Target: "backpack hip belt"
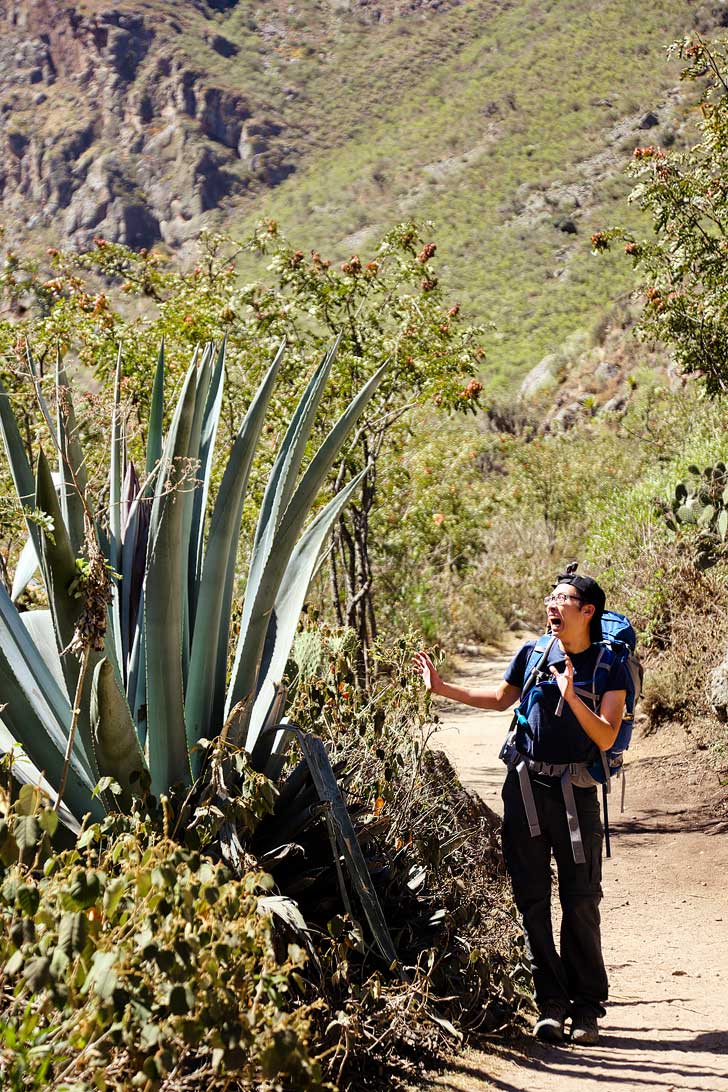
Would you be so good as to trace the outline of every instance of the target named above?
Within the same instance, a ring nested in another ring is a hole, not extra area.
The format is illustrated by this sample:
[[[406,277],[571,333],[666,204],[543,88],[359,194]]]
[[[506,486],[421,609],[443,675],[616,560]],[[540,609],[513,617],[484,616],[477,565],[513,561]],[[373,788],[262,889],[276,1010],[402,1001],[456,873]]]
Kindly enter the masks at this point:
[[[596,783],[588,771],[589,762],[581,762],[558,764],[538,761],[520,753],[515,746],[515,732],[510,732],[499,756],[509,770],[514,770],[518,776],[522,799],[531,837],[538,837],[541,833],[530,774],[538,774],[559,779],[565,808],[573,857],[576,864],[586,864],[573,787],[596,787]],[[624,793],[625,789],[624,770],[620,769],[622,784],[622,811],[624,806]],[[606,782],[606,792],[610,791],[610,778]]]

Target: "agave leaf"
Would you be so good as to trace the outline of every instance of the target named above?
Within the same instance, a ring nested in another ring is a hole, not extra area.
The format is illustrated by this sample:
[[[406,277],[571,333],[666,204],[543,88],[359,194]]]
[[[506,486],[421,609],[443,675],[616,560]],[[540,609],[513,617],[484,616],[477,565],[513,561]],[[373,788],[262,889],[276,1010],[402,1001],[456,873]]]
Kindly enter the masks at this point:
[[[44,663],[4,589],[0,586],[0,690],[5,706],[2,712],[3,721],[12,738],[22,746],[35,766],[44,773],[53,786],[60,783],[67,740],[71,723],[71,707]],[[102,814],[101,805],[93,809],[90,794],[95,780],[88,774],[88,764],[82,763],[75,749],[72,754],[64,800],[78,817],[90,809],[96,814]]]
[[[131,460],[128,464],[122,494],[122,545],[121,568],[122,577],[120,598],[123,669],[124,682],[128,678],[129,662],[138,623],[142,620],[141,610],[142,592],[144,580],[151,501],[141,494],[139,481]]]
[[[153,726],[147,740],[152,789],[155,794],[165,790],[174,782],[189,780],[190,772],[184,724],[184,697],[185,685],[182,648],[186,603],[182,601],[181,590],[186,589],[188,551],[181,537],[184,515],[184,501],[178,488],[170,488],[168,481],[175,470],[176,460],[187,459],[197,394],[195,368],[191,366],[187,373],[166,442],[157,479],[150,521],[144,594],[145,661],[146,665],[146,710],[148,723]]]
[[[278,917],[297,937],[306,948],[308,952],[314,967],[320,971],[320,963],[315,943],[309,927],[295,901],[285,896],[277,895],[259,897],[257,904],[257,911]]]
[[[108,560],[113,572],[121,574],[122,569],[121,556],[122,544],[121,540],[123,456],[125,444],[124,429],[121,412],[121,378],[122,364],[121,345],[119,345],[115,374],[112,415],[109,482],[108,545]],[[112,600],[109,612],[116,660],[121,670],[124,662],[120,592],[117,578],[112,579]]]
[[[74,554],[80,554],[84,543],[84,506],[82,498],[87,497],[87,481],[84,459],[78,436],[78,427],[66,372],[59,354],[56,363],[56,412],[59,444],[59,461],[61,506]]]
[[[35,483],[24,445],[19,432],[16,419],[11,407],[9,396],[0,380],[0,426],[10,469],[17,495],[26,513],[26,519],[29,535],[35,547],[36,557],[40,557],[41,549],[40,531],[38,525],[27,518],[27,513],[34,511]]]
[[[61,518],[59,502],[45,455],[41,449],[38,461],[36,499],[37,507],[51,516],[54,524],[53,542],[43,530],[42,537],[42,557],[44,574],[58,650],[68,695],[75,695],[81,665],[76,657],[65,651],[71,642],[82,607],[82,599],[75,598],[71,589],[78,573],[68,534]],[[87,671],[80,706],[78,729],[86,756],[97,779],[89,714],[90,671]],[[89,657],[89,668],[93,669],[101,654],[91,650]],[[113,644],[107,632],[106,641],[106,655],[113,655]]]
[[[298,404],[280,447],[267,484],[257,523],[247,582],[240,633],[230,687],[227,694],[224,714],[227,719],[231,707],[246,699],[248,717],[251,706],[247,699],[254,691],[255,676],[267,625],[267,618],[260,634],[261,623],[259,618],[247,653],[252,649],[255,663],[248,660],[243,664],[243,646],[258,604],[260,585],[266,571],[266,567],[274,552],[273,545],[287,498],[291,495],[315,417],[338,345],[338,338],[333,349],[326,353],[311,379]],[[272,598],[266,612],[272,609]],[[284,569],[288,558],[282,559]]]
[[[717,521],[717,529],[722,540],[725,541],[728,530],[728,512],[724,507],[719,513]]]
[[[111,776],[117,781],[123,791],[119,803],[126,810],[131,804],[132,796],[139,795],[141,771],[146,768],[136,731],[125,696],[120,691],[112,664],[103,657],[95,666],[91,690],[91,721],[99,771],[102,776]]]
[[[12,586],[11,597],[14,603],[22,595],[38,569],[39,563],[33,539],[29,537],[26,542],[21,552],[15,572]]]
[[[146,461],[145,474],[147,478],[151,475],[162,456],[163,438],[163,404],[165,361],[165,342],[163,337],[160,346],[154,380],[149,420],[149,428],[147,440]]]
[[[326,506],[318,515],[296,545],[279,587],[269,625],[269,635],[274,635],[272,641],[267,641],[269,656],[263,655],[258,684],[258,693],[252,712],[245,747],[252,752],[283,676],[295,636],[302,608],[325,541],[332,526],[366,473],[367,468],[349,482]]]
[[[57,796],[55,789],[17,743],[2,720],[0,718],[0,754],[13,754],[13,760],[11,770],[13,777],[22,785],[29,785],[34,788],[38,788],[54,803]],[[75,834],[80,832],[81,826],[78,820],[65,804],[61,803],[57,811],[61,821]]]
[[[280,526],[281,538],[285,537],[294,527],[296,536],[303,525],[313,503],[351,430],[369,401],[382,381],[388,367],[386,361],[370,379],[352,401],[326,437],[306,469],[287,507]]]
[[[190,626],[194,629],[196,610],[202,570],[205,518],[213,461],[214,448],[222,402],[226,341],[222,342],[210,381],[208,397],[205,406],[199,448],[199,461],[198,484],[194,493],[192,511],[192,521],[190,537],[189,580]]]
[[[139,601],[138,616],[138,623],[135,629],[134,638],[130,655],[126,688],[127,698],[137,730],[141,745],[145,747],[147,732],[146,703],[146,690],[144,624],[144,597],[143,590]]]
[[[48,723],[47,730],[57,746],[65,752],[66,742],[71,719],[71,707],[67,694],[54,634],[52,619],[49,611],[33,611],[20,614],[11,602],[4,589],[0,584],[0,643],[4,646],[10,668],[24,680],[32,678],[34,689],[32,699],[38,698],[37,709],[43,711]],[[75,747],[78,760],[88,775],[89,785],[93,785],[95,772],[77,736]],[[23,662],[28,670],[20,669]]]
[[[235,440],[213,509],[201,578],[196,619],[191,652],[185,708],[188,743],[193,748],[201,737],[217,735],[223,718],[227,648],[236,557],[245,495],[250,469],[266,411],[284,352],[282,345],[249,407]]]
[[[386,363],[375,374],[354,399],[330,432],[307,468],[284,513],[271,548],[263,562],[254,554],[251,564],[251,577],[256,568],[256,579],[252,586],[249,578],[240,632],[225,711],[246,695],[255,693],[258,671],[270,618],[281,581],[304,522],[312,504],[351,429],[384,376]]]
[[[62,516],[59,502],[45,455],[42,448],[39,453],[37,468],[36,507],[51,517],[53,524],[52,540],[46,532],[42,532],[42,557],[47,593],[53,620],[59,654],[70,644],[81,608],[81,601],[73,596],[69,589],[77,575],[76,560]],[[68,694],[75,694],[79,671],[79,663],[72,655],[62,655],[61,660]]]
[[[298,404],[280,447],[268,481],[261,506],[254,539],[247,590],[256,588],[266,563],[279,522],[293,488],[313,425],[315,414],[323,394],[338,343],[338,338],[334,348],[326,353],[311,379]]]
[[[121,493],[123,470],[122,460],[123,442],[123,426],[120,401],[121,375],[121,346],[119,346],[115,375],[113,398],[109,484],[109,532],[110,544],[109,561],[113,569],[118,572],[120,565],[121,528]]]
[[[182,493],[183,515],[181,531],[181,542],[185,544],[187,555],[185,570],[186,582],[180,590],[183,597],[185,612],[183,631],[183,674],[186,681],[188,673],[191,632],[193,621],[192,594],[194,583],[196,556],[191,542],[196,538],[196,531],[193,527],[195,499],[201,489],[202,484],[199,475],[200,447],[205,408],[208,399],[212,369],[212,344],[207,344],[196,374],[196,389],[194,410],[187,451],[187,457],[194,468],[194,480],[185,487]]]
[[[52,616],[50,610],[30,610],[18,614],[31,638],[35,647],[55,680],[59,688],[69,701],[60,657],[56,641]]]
[[[290,729],[295,733],[309,767],[319,798],[328,805],[330,819],[335,831],[336,840],[380,953],[391,967],[399,962],[396,951],[349,814],[340,791],[324,745],[319,737],[305,733],[291,724]]]

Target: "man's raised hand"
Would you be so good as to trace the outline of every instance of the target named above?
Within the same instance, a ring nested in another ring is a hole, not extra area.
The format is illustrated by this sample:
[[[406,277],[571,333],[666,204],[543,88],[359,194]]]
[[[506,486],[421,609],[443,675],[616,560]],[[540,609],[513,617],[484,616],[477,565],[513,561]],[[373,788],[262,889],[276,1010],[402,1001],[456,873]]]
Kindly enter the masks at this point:
[[[415,654],[412,661],[415,669],[420,675],[427,690],[435,694],[441,692],[442,681],[432,661],[427,653],[423,651]]]

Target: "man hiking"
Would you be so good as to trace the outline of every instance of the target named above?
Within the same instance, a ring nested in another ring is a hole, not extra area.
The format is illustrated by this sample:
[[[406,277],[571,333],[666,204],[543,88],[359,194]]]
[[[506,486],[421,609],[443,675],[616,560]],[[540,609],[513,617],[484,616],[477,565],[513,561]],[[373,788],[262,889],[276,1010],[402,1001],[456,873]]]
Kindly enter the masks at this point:
[[[539,1016],[533,1031],[538,1038],[555,1044],[564,1041],[566,1017],[571,1017],[571,1042],[589,1046],[598,1043],[598,1021],[609,991],[600,938],[601,861],[603,836],[596,785],[585,769],[613,746],[622,722],[628,683],[626,666],[617,658],[610,663],[598,688],[595,681],[600,658],[605,594],[594,578],[565,572],[544,600],[551,637],[533,667],[535,641],[526,642],[515,655],[498,687],[481,690],[444,683],[426,652],[417,653],[414,662],[427,688],[434,694],[486,710],[505,710],[519,701],[514,726],[501,756],[509,766],[502,792],[504,811],[502,838],[504,858],[512,882],[515,901],[522,918]],[[552,852],[556,861],[562,914],[560,953],[554,942],[550,908]]]

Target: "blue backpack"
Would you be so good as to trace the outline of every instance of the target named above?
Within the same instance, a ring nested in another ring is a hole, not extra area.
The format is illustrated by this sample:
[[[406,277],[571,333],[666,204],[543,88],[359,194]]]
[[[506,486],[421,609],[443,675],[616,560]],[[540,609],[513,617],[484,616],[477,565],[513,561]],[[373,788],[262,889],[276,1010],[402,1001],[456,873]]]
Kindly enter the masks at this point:
[[[623,765],[624,753],[629,747],[632,735],[635,705],[641,693],[643,678],[643,668],[635,653],[636,645],[636,633],[630,622],[624,615],[611,611],[605,611],[602,616],[602,641],[598,642],[600,651],[595,667],[591,691],[578,690],[582,696],[593,702],[597,709],[612,666],[616,663],[623,663],[627,670],[627,688],[624,717],[615,741],[609,750],[601,753],[601,760],[588,766],[588,772],[596,783],[604,784],[607,780],[607,770],[610,777],[618,775]],[[524,713],[528,710],[528,695],[539,682],[552,681],[549,675],[540,676],[553,640],[549,632],[539,637],[531,653],[525,669],[525,682],[518,711]]]
[[[624,716],[614,744],[605,752],[600,751],[596,762],[571,766],[571,780],[580,785],[602,784],[606,855],[611,857],[607,801],[612,777],[622,775],[622,808],[624,801],[624,776],[623,771],[624,753],[629,747],[632,735],[635,705],[642,691],[643,668],[635,653],[636,635],[633,627],[624,615],[611,611],[605,611],[601,618],[603,639],[598,643],[600,650],[595,666],[590,690],[577,686],[576,691],[598,711],[601,697],[604,693],[611,669],[615,663],[622,663],[626,667],[627,685]],[[518,755],[514,749],[515,731],[519,719],[526,720],[538,685],[557,685],[545,668],[555,638],[548,632],[537,640],[526,664],[521,700],[516,710],[512,731],[505,745],[501,756],[506,763],[515,765],[520,758],[532,769],[545,766]],[[552,767],[547,772],[558,776],[562,773],[561,768]],[[562,699],[556,712],[564,705]]]

